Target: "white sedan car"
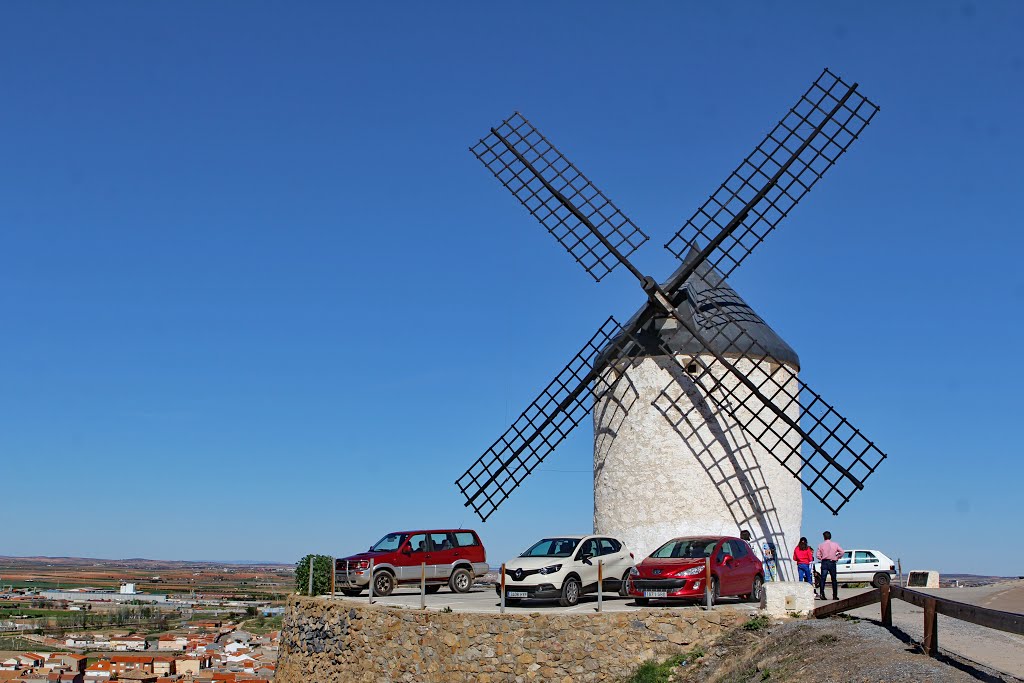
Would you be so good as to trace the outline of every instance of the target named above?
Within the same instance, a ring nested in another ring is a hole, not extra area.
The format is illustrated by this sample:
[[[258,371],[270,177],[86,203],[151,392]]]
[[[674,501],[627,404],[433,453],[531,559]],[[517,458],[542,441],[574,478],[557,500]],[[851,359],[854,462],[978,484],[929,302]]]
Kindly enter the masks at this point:
[[[598,535],[552,536],[541,539],[516,558],[505,564],[505,600],[507,605],[515,605],[524,599],[539,599],[558,600],[561,606],[575,606],[583,594],[597,592],[599,566],[602,573],[602,590],[624,594],[625,584],[635,560],[631,552],[616,538]],[[501,588],[500,581],[495,588],[500,598]]]
[[[889,583],[896,575],[895,563],[889,557],[877,550],[856,549],[845,551],[842,557],[838,560],[836,573],[838,583],[869,583],[876,588]],[[820,581],[820,561],[816,561],[813,566],[815,583],[816,587]],[[827,577],[830,582],[832,577]]]

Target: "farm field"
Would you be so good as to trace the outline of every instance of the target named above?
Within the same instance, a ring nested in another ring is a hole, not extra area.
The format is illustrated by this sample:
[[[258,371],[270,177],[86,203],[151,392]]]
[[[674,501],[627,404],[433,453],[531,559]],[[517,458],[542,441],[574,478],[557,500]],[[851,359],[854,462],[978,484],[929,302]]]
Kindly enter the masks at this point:
[[[0,587],[27,591],[76,589],[117,590],[122,583],[134,583],[138,592],[184,594],[224,599],[280,601],[293,589],[293,566],[280,564],[239,564],[138,559],[113,560],[92,558],[0,557]]]

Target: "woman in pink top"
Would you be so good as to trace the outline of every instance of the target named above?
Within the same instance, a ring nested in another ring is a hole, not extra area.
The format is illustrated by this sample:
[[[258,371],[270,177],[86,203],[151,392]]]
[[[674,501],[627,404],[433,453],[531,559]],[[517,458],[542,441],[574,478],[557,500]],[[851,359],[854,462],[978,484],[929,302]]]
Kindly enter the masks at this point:
[[[805,581],[813,585],[813,581],[811,567],[814,557],[814,551],[809,546],[806,537],[801,537],[798,545],[794,550],[793,559],[797,564],[799,581]]]

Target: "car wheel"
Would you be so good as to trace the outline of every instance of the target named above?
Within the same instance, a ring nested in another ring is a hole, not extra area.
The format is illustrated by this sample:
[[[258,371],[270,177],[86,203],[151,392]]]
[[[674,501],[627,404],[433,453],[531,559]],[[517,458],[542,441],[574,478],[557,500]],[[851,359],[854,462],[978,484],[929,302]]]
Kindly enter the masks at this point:
[[[506,596],[505,603],[506,607],[514,607],[519,606],[521,602],[521,598],[507,598]]]
[[[646,606],[650,603],[648,598],[634,598],[634,601],[636,605],[641,606]]]
[[[578,604],[581,594],[581,586],[580,581],[576,578],[570,575],[563,583],[559,604],[564,607],[570,607]]]
[[[876,573],[873,578],[871,585],[876,588],[879,588],[884,585],[889,585],[891,578],[888,574],[884,573]]]
[[[390,596],[395,587],[395,577],[388,571],[382,570],[375,573],[373,577],[373,591],[375,596],[385,597]]]
[[[472,585],[473,579],[471,572],[464,568],[457,568],[452,574],[449,581],[449,587],[452,592],[457,593],[468,593]]]
[[[352,597],[359,597],[362,593],[362,589],[352,589],[344,588],[340,590],[345,596]]]
[[[763,579],[759,574],[754,578],[750,594],[746,597],[750,601],[759,603],[761,601],[761,597],[763,585]]]
[[[618,593],[620,597],[628,597],[628,593],[627,586],[630,573],[628,569],[622,576],[621,582]]]
[[[425,586],[425,592],[428,594],[435,594],[441,589],[441,585],[437,584],[433,584]]]
[[[720,594],[719,582],[718,577],[712,576],[711,581],[711,605],[713,606],[719,602]]]

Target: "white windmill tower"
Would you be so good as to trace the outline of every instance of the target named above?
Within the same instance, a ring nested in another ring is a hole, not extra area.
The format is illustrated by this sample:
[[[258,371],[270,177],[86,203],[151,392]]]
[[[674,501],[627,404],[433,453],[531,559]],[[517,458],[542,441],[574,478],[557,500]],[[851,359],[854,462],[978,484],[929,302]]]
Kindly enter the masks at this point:
[[[795,432],[775,445],[778,456],[769,451],[773,444],[751,438],[737,420],[711,400],[696,379],[698,368],[715,365],[714,357],[704,352],[700,342],[673,318],[657,318],[636,334],[645,350],[609,371],[625,376],[603,381],[613,388],[598,396],[594,406],[594,532],[620,537],[639,557],[646,556],[668,539],[679,536],[710,535],[739,536],[742,530],[750,531],[752,544],[764,555],[765,546],[774,549],[783,578],[796,578],[788,559],[800,535],[802,508],[802,483],[779,462],[800,446]],[[771,374],[774,381],[788,385],[783,397],[795,393],[799,359],[795,351],[705,264],[689,280],[687,286],[702,311],[695,313],[689,304],[676,309],[700,330],[713,326],[706,316],[712,308],[729,307],[733,326],[729,339],[756,340],[756,348],[768,351],[751,355],[741,342],[722,343],[718,350],[749,378]],[[738,382],[720,371],[718,378],[738,394],[735,402],[750,411],[757,403]],[[786,399],[780,406],[793,421],[799,420],[799,405]],[[763,421],[774,422],[777,416],[760,406]]]

